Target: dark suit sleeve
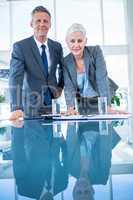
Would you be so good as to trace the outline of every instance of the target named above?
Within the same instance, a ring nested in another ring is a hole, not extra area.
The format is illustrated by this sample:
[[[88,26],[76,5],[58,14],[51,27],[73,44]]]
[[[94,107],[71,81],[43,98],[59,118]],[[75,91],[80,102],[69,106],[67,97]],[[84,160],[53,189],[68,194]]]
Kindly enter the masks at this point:
[[[61,44],[55,41],[53,41],[49,39],[48,42],[49,49],[51,60],[51,68],[48,79],[48,84],[50,88],[52,94],[52,98],[56,98],[60,96],[63,88],[64,86],[63,69],[63,61],[62,63],[63,57],[63,52]]]
[[[67,107],[69,108],[70,107],[74,107],[75,105],[76,92],[76,88],[74,86],[74,84],[73,84],[71,79],[72,77],[72,80],[75,75],[76,74],[73,74],[73,71],[71,74],[71,71],[69,76],[69,69],[67,68],[71,67],[71,63],[69,66],[69,57],[66,61],[66,58],[64,58],[63,63],[64,63],[63,65],[64,81],[64,93]],[[70,74],[71,76],[71,77],[70,79]],[[75,82],[74,80],[73,82]],[[76,84],[75,85],[76,87]]]
[[[27,164],[25,151],[24,144],[24,128],[22,127],[23,128],[18,128],[12,127],[11,131],[12,135],[12,149],[13,165],[13,169],[16,180],[17,183],[18,179],[19,179],[26,175],[25,174],[27,170],[26,167],[27,169]]]
[[[58,86],[61,90],[61,92],[64,86],[64,82],[63,71],[63,52],[62,47],[63,46],[59,45],[59,75]]]
[[[11,105],[11,109],[14,110],[18,109],[22,109],[22,90],[24,75],[24,67],[25,61],[24,63],[24,58],[21,47],[19,43],[15,43],[13,47],[13,50],[10,65],[9,83],[10,91]]]

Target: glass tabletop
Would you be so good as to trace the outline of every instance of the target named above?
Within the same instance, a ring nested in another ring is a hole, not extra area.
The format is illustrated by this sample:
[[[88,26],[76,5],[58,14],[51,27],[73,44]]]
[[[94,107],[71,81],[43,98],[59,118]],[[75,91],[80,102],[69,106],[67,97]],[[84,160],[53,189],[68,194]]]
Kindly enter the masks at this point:
[[[86,120],[78,121],[62,121],[38,119],[30,119],[22,121],[17,121],[12,123],[7,121],[0,122],[0,199],[5,200],[28,200],[32,199],[41,200],[48,200],[52,199],[59,200],[96,200],[100,199],[105,200],[132,200],[133,192],[132,188],[133,186],[133,120],[131,119],[115,120],[97,120],[92,121]]]

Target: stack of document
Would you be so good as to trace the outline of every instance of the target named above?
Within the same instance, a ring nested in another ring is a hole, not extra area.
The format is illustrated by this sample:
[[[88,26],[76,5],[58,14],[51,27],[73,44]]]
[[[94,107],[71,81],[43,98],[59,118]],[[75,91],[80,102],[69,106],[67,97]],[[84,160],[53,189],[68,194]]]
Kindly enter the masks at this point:
[[[131,118],[133,116],[130,114],[106,114],[102,115],[98,114],[86,115],[69,115],[53,114],[55,115],[51,114],[47,114],[49,115],[42,115],[38,117],[30,118],[24,118],[25,120],[28,119],[36,119],[34,120],[41,119],[45,119],[49,120],[47,119],[54,120],[118,120]],[[7,116],[0,116],[0,124],[6,121],[8,124],[9,126],[10,124],[9,115]],[[18,120],[22,120],[24,119],[20,119]]]
[[[97,114],[93,114],[91,115],[71,115],[67,116],[69,115],[54,116],[53,115],[53,119],[58,120],[114,120],[127,119],[133,116],[130,114],[107,114],[101,115]]]

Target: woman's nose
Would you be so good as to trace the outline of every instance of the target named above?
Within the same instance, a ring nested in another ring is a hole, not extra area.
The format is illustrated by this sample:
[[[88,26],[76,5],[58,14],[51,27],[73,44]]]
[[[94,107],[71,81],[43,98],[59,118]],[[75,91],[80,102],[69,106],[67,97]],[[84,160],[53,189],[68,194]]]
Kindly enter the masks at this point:
[[[77,47],[79,46],[79,43],[76,41],[75,40],[74,46]]]

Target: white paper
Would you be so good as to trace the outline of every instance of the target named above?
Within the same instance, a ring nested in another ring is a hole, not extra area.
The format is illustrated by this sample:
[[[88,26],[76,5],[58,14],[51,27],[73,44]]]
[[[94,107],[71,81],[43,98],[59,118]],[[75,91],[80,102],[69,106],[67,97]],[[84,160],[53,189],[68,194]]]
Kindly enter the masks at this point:
[[[63,120],[108,120],[123,119],[127,119],[133,116],[130,114],[104,114],[102,115],[96,114],[92,115],[77,115],[61,116],[58,117],[58,116],[53,117],[53,119],[57,119],[58,121],[58,119]]]

